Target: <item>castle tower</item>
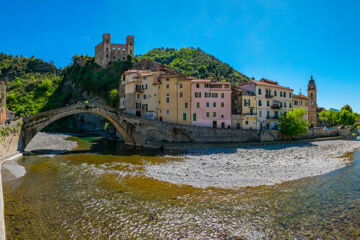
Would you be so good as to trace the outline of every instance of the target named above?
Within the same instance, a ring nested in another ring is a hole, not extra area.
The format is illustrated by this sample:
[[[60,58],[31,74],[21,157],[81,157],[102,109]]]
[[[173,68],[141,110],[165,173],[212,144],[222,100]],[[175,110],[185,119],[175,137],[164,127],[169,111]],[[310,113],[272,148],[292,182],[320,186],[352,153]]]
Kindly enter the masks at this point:
[[[134,36],[127,36],[126,41],[126,49],[127,55],[129,55],[133,57],[134,57]]]
[[[317,124],[317,91],[315,82],[312,76],[311,77],[309,81],[307,90],[309,101],[309,105],[308,109],[309,113],[309,124],[313,126],[314,128]]]
[[[103,36],[103,66],[105,66],[110,62],[111,58],[111,34],[109,33],[104,33]]]

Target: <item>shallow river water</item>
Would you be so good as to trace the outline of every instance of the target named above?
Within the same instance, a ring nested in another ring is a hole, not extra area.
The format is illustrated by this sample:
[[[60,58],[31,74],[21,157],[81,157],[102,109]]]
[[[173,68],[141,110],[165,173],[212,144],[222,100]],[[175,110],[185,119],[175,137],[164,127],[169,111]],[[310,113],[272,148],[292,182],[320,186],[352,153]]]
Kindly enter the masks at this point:
[[[164,152],[126,149],[116,142],[93,137],[73,139],[79,142],[79,147],[72,152],[53,156],[41,155],[24,156],[17,162],[26,168],[25,176],[15,179],[10,178],[4,172],[3,180],[6,229],[7,239],[309,239],[360,239],[360,150],[354,153],[354,161],[346,167],[321,176],[304,179],[273,186],[247,188],[236,190],[210,188],[204,189],[183,185],[177,185],[148,178],[144,174],[144,164],[162,164],[168,161],[181,161],[181,152]]]

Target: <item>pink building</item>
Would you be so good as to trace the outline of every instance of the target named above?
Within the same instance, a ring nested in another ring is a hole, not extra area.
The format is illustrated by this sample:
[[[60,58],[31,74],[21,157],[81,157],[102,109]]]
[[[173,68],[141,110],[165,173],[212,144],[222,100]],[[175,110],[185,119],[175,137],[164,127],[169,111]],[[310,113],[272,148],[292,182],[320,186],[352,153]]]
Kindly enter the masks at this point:
[[[231,128],[231,87],[230,83],[226,82],[212,82],[211,80],[203,79],[196,79],[191,81],[191,125],[201,126],[205,127],[222,128]]]

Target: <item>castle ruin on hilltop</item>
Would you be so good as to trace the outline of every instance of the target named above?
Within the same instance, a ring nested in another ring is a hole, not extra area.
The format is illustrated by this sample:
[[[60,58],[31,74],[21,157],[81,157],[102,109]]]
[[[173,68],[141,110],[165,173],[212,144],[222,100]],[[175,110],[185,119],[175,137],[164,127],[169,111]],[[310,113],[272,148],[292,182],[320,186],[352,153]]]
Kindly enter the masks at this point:
[[[127,36],[126,40],[126,44],[119,44],[111,43],[111,34],[109,33],[104,33],[103,36],[103,41],[97,45],[95,47],[95,62],[103,67],[106,67],[110,62],[119,61],[126,61],[129,54],[133,58],[134,56],[134,36]]]

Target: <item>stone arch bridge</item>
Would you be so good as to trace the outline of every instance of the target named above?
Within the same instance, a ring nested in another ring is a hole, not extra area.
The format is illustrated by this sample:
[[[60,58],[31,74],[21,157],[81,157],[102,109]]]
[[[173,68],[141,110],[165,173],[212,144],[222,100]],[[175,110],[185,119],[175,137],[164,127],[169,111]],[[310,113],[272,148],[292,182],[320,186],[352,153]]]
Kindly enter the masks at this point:
[[[166,143],[177,142],[175,143],[194,142],[202,143],[217,142],[236,142],[259,141],[259,135],[257,130],[227,129],[221,129],[183,125],[172,123],[168,123],[155,120],[151,120],[127,114],[107,105],[91,104],[84,104],[76,104],[49,111],[40,113],[27,117],[23,118],[23,125],[21,135],[21,148],[24,149],[28,145],[35,135],[51,123],[64,117],[81,113],[90,113],[100,115],[109,121],[118,131],[126,144],[138,147],[161,147]]]
[[[22,137],[23,145],[22,143],[23,149],[28,145],[35,135],[51,123],[64,117],[81,113],[90,113],[100,115],[110,122],[115,127],[122,137],[125,143],[125,144],[140,147],[160,147],[162,143],[166,142],[183,141],[193,141],[186,133],[186,131],[178,131],[174,129],[175,125],[172,126],[167,123],[146,119],[121,112],[109,106],[93,104],[76,104],[45,112],[43,112],[27,117],[23,118]]]

